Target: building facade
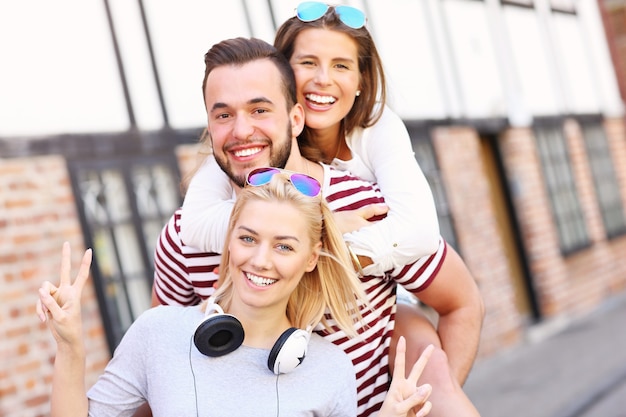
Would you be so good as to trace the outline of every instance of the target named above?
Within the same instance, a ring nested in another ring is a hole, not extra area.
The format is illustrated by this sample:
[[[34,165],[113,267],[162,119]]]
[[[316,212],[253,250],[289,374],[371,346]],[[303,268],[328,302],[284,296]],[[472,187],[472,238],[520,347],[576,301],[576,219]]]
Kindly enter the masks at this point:
[[[481,289],[487,310],[478,355],[487,357],[522,342],[541,328],[559,327],[626,289],[626,129],[623,105],[623,58],[616,39],[623,35],[623,8],[590,0],[363,0],[348,2],[366,12],[390,81],[391,106],[406,122],[417,159],[428,178],[436,200],[442,233],[463,257]],[[217,41],[236,36],[255,36],[271,42],[276,27],[293,13],[297,0],[277,0],[128,2],[121,0],[35,0],[0,4],[0,190],[0,416],[47,416],[55,345],[47,329],[35,316],[36,291],[44,280],[57,281],[62,241],[70,241],[75,265],[86,247],[94,248],[92,279],[84,292],[84,322],[87,351],[88,386],[96,380],[128,325],[150,305],[153,249],[160,229],[182,200],[179,181],[195,165],[198,137],[206,122],[201,85],[204,72],[203,54]]]

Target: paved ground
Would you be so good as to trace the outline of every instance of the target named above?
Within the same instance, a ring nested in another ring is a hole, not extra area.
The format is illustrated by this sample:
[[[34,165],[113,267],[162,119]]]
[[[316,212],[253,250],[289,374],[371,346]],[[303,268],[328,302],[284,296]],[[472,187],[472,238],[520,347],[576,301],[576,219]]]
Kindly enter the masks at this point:
[[[606,395],[600,397],[592,404],[576,417],[597,417],[601,416],[614,417],[626,417],[626,380],[622,380],[621,384],[616,386],[613,390],[607,392]]]
[[[477,362],[465,386],[466,391],[480,412],[482,417],[626,417],[626,293],[606,302],[595,311],[581,319],[572,320],[568,325],[551,323],[531,330],[527,342],[496,356]]]

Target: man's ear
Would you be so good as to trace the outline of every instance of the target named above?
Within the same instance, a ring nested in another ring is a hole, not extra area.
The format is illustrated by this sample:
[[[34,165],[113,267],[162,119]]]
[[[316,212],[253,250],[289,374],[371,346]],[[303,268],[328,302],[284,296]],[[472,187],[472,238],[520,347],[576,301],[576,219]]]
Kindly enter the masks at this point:
[[[293,137],[299,136],[303,129],[305,124],[305,117],[304,110],[301,104],[297,103],[293,106],[290,112],[290,118],[292,126],[292,133]]]

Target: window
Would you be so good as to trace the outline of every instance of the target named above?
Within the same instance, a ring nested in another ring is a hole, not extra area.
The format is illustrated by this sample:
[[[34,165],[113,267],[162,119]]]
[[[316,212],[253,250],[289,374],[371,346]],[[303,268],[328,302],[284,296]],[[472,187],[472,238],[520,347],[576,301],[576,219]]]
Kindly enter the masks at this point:
[[[150,307],[153,272],[153,254],[158,234],[176,208],[180,206],[179,175],[176,160],[169,154],[165,156],[119,156],[108,159],[69,161],[69,167],[87,247],[92,247],[94,252],[92,272],[109,347],[112,352],[129,326],[142,312]]]
[[[415,157],[423,172],[429,184],[433,194],[439,222],[440,232],[449,245],[458,250],[452,217],[440,171],[438,167],[434,148],[430,139],[425,132],[417,132],[411,129],[412,146],[415,153]]]
[[[544,126],[537,128],[536,135],[539,153],[552,210],[559,236],[561,250],[565,255],[588,245],[589,241],[586,226],[577,193],[565,139],[560,126]]]
[[[440,231],[440,233],[449,245],[453,247],[458,251],[455,234],[452,221],[452,217],[446,196],[442,178],[436,160],[434,148],[426,131],[423,127],[412,127],[407,124],[415,157],[423,172],[432,191],[436,208]],[[400,286],[398,286],[398,299],[421,305],[421,303],[415,296]]]
[[[613,163],[608,143],[601,123],[592,123],[590,124],[583,124],[582,129],[585,143],[594,181],[596,193],[604,224],[607,236],[611,237],[623,234],[626,230],[626,223],[624,217],[624,209],[622,204],[619,185],[617,181]]]

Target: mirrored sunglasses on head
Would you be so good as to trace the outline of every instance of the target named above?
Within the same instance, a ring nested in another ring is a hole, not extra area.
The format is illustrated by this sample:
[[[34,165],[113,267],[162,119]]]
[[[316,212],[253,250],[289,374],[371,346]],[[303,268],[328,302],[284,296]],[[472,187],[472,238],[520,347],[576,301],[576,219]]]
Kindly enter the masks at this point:
[[[321,192],[321,185],[316,179],[308,175],[304,174],[271,167],[264,167],[255,169],[249,172],[247,176],[247,184],[253,186],[262,186],[269,183],[275,174],[283,173],[287,174],[290,181],[296,190],[305,195],[311,197],[316,197]]]
[[[331,7],[333,7],[341,22],[350,28],[357,29],[364,27],[367,21],[365,14],[360,10],[351,6],[341,5],[332,6],[328,4],[320,2],[308,1],[299,4],[296,9],[296,15],[298,19],[304,22],[311,22],[322,18]]]

